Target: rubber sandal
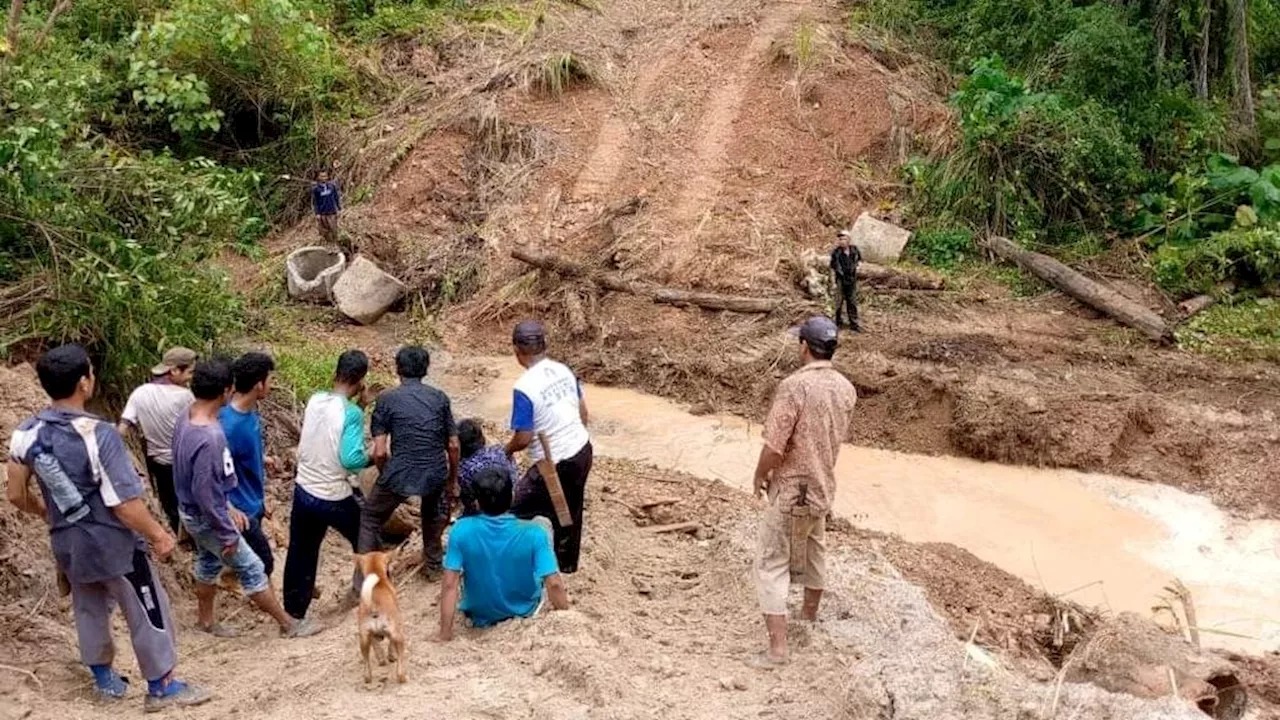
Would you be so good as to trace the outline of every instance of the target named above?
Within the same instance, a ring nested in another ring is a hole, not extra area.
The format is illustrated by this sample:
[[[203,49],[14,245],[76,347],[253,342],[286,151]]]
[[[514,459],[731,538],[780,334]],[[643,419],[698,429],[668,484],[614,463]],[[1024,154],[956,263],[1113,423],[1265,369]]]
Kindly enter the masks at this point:
[[[281,633],[282,637],[293,639],[294,638],[304,638],[313,636],[319,633],[322,629],[319,625],[308,619],[295,620],[291,628]]]
[[[240,633],[235,629],[217,622],[207,627],[202,626],[198,626],[199,630],[212,636],[218,638],[236,638],[240,637]]]
[[[171,680],[166,687],[162,695],[148,694],[144,702],[144,712],[149,713],[157,712],[172,707],[193,707],[209,702],[212,698],[212,694],[196,686],[188,684],[179,680]]]
[[[129,686],[129,679],[112,670],[112,676],[106,685],[98,684],[95,679],[94,689],[97,696],[101,699],[113,701],[123,699],[127,693]]]
[[[761,670],[772,670],[780,668],[788,664],[789,660],[784,659],[780,660],[770,657],[767,652],[761,652],[751,656],[746,659],[745,664],[749,667]]]

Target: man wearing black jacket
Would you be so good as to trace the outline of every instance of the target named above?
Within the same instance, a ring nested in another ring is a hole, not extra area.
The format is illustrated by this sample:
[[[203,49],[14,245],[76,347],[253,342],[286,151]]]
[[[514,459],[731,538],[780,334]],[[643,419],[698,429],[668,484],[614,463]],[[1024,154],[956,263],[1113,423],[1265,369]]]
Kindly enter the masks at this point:
[[[857,332],[861,332],[858,316],[856,292],[856,282],[857,266],[862,261],[860,250],[851,243],[850,231],[842,230],[837,234],[838,244],[831,252],[830,267],[835,280],[834,287],[837,291],[835,313],[835,324],[841,326],[842,308],[847,308],[849,318],[848,328]]]

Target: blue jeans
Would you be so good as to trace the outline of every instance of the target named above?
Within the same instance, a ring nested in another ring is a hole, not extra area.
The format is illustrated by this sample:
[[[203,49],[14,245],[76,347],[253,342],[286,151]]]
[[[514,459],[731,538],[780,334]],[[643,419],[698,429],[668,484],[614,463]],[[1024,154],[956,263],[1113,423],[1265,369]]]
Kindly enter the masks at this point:
[[[200,584],[215,585],[224,567],[229,567],[236,573],[239,583],[246,594],[253,595],[268,589],[269,581],[262,561],[243,536],[239,536],[235,551],[228,557],[222,554],[222,544],[209,522],[181,513],[181,522],[193,539],[197,549],[194,567],[195,578]]]

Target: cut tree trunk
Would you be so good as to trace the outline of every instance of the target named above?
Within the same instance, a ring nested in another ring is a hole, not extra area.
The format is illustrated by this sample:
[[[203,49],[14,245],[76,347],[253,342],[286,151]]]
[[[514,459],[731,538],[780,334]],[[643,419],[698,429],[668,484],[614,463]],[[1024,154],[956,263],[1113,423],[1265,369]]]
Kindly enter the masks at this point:
[[[1177,307],[1181,316],[1184,321],[1216,304],[1220,297],[1233,293],[1236,288],[1235,283],[1228,282],[1218,285],[1212,293],[1198,295],[1178,303]]]
[[[1021,248],[1007,239],[997,236],[989,236],[981,244],[1000,258],[1014,263],[1078,301],[1124,324],[1139,330],[1151,340],[1163,343],[1172,341],[1172,334],[1169,326],[1159,314],[1130,300],[1119,293],[1088,278],[1051,257]]]
[[[557,256],[517,248],[512,250],[511,257],[541,269],[551,271],[566,277],[589,280],[605,290],[627,293],[650,298],[655,302],[683,306],[694,306],[710,310],[723,310],[751,314],[766,314],[796,304],[786,298],[764,298],[707,293],[660,286],[629,280],[615,273],[596,272],[580,264]]]

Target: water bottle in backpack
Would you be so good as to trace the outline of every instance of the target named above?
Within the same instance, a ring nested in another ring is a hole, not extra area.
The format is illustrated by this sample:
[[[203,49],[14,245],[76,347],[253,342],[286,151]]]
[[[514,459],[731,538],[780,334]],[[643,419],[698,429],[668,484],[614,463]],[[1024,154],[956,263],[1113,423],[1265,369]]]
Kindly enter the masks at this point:
[[[33,460],[33,468],[41,481],[48,490],[56,506],[68,523],[75,523],[87,516],[90,512],[90,508],[74,483],[65,472],[58,460],[52,454],[41,451],[36,454]]]

